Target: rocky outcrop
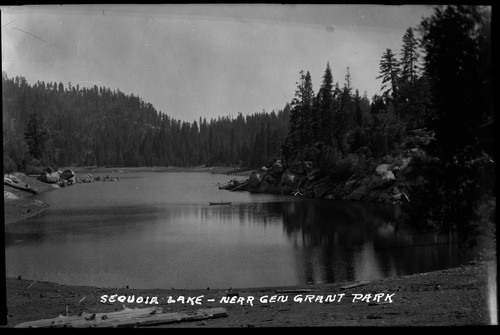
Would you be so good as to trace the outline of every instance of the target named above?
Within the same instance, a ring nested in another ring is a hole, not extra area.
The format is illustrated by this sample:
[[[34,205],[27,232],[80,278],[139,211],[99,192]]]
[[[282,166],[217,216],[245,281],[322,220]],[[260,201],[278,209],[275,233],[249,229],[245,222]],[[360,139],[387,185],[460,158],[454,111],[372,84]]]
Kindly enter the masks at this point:
[[[314,198],[338,199],[373,202],[398,203],[410,200],[406,186],[405,174],[411,165],[412,155],[421,154],[418,150],[413,152],[409,149],[405,155],[400,155],[359,175],[353,175],[348,180],[335,181],[327,174],[319,169],[315,168],[312,162],[302,162],[294,161],[287,165],[279,160],[252,173],[246,182],[228,185],[225,189],[239,191],[243,190],[255,193],[269,193],[302,196]]]

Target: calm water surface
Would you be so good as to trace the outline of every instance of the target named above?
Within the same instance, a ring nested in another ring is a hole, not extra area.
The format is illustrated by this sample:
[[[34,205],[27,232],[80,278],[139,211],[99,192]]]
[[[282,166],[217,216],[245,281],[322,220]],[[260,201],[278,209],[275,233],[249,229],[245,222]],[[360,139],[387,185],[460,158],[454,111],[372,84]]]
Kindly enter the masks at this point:
[[[468,261],[473,255],[461,253],[456,243],[438,235],[419,234],[399,224],[400,214],[397,207],[354,202],[319,200],[218,190],[218,183],[223,184],[234,177],[207,173],[185,172],[114,173],[121,179],[117,182],[98,182],[77,185],[42,194],[42,199],[51,206],[38,216],[6,226],[6,275],[76,285],[93,285],[101,287],[164,288],[199,288],[258,287],[373,279],[429,271],[456,266]],[[232,201],[231,206],[208,206],[211,201]]]

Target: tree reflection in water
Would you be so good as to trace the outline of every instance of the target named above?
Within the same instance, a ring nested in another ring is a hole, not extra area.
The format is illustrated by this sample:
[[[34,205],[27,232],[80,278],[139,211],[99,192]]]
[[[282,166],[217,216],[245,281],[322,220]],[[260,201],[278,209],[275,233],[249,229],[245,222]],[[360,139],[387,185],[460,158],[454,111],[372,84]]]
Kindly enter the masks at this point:
[[[403,214],[398,206],[368,203],[311,199],[302,199],[286,202],[269,202],[235,205],[215,210],[211,209],[202,209],[203,215],[218,215],[219,219],[227,222],[236,220],[241,224],[264,225],[282,225],[284,232],[296,251],[296,267],[303,282],[332,282],[371,279],[429,271],[459,265],[464,261],[464,255],[460,253],[455,235],[443,236],[436,233],[421,233],[403,224]]]

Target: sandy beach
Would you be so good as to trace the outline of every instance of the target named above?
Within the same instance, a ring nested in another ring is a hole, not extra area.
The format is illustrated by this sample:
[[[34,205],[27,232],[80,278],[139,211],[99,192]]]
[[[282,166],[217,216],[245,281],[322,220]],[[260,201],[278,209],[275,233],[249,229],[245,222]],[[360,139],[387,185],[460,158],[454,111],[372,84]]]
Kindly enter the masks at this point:
[[[129,288],[104,288],[61,285],[54,283],[12,278],[7,278],[8,327],[13,327],[23,322],[53,318],[59,315],[76,315],[81,312],[92,313],[107,313],[129,308],[161,307],[166,312],[188,312],[203,308],[223,307],[228,317],[159,325],[154,327],[215,327],[219,328],[262,327],[397,326],[439,326],[484,325],[490,324],[488,305],[487,263],[480,263],[447,270],[378,280],[366,283],[342,283],[300,286],[301,287],[232,289],[230,293],[244,299],[230,303],[220,300],[228,295],[227,289],[187,290],[148,290]],[[109,302],[112,295],[129,297],[158,300],[158,304]],[[195,297],[200,297],[200,305],[193,303]],[[381,299],[375,300],[376,294],[382,294]]]

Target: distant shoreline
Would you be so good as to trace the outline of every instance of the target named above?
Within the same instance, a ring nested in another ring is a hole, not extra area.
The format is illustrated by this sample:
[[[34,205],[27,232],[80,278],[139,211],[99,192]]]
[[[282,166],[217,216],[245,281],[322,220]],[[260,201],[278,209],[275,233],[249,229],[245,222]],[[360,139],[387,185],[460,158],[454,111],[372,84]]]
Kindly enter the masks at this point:
[[[255,169],[243,169],[227,166],[208,166],[202,165],[200,166],[186,167],[166,166],[168,167],[161,166],[145,167],[147,166],[137,167],[103,167],[93,166],[71,167],[66,167],[63,169],[70,169],[77,173],[101,173],[105,172],[112,173],[139,172],[209,172],[213,174],[225,174],[244,175],[248,175]]]
[[[9,225],[27,218],[37,215],[50,206],[39,199],[40,194],[49,191],[58,190],[53,184],[46,183],[39,180],[33,175],[27,175],[23,173],[15,172],[16,177],[24,184],[28,184],[39,193],[36,195],[16,189],[4,184],[4,190],[16,196],[16,199],[4,198],[4,221],[5,225]],[[158,166],[150,167],[100,167],[94,166],[72,167],[62,167],[58,169],[64,171],[70,169],[76,174],[82,175],[89,174],[113,174],[145,172],[202,172],[214,174],[221,174],[248,177],[253,170],[245,170],[227,166],[218,166],[208,167],[203,165],[194,167],[173,167],[175,166],[163,167]],[[77,187],[78,183],[68,187]]]

